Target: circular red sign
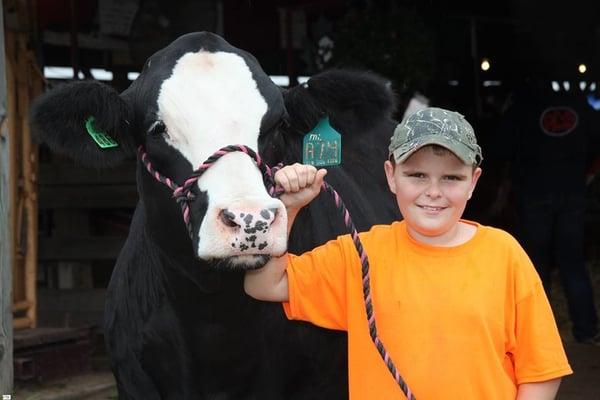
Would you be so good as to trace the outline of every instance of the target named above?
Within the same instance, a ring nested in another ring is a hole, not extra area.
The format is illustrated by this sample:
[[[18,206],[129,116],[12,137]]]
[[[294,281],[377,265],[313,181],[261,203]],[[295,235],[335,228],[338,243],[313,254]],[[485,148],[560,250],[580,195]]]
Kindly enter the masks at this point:
[[[542,112],[540,119],[540,125],[543,132],[548,135],[554,137],[559,137],[567,135],[577,127],[578,123],[578,114],[572,108],[566,107],[550,107]]]

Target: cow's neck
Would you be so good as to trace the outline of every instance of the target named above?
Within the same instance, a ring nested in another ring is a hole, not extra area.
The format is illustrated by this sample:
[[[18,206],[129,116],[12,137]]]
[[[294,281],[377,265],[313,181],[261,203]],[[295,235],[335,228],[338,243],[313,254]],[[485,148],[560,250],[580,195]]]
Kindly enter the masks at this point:
[[[207,264],[197,259],[194,254],[192,243],[184,223],[180,206],[171,197],[170,190],[165,186],[159,183],[143,168],[138,166],[138,188],[140,195],[140,201],[139,205],[143,220],[144,234],[151,246],[156,249],[162,260],[161,263],[167,274],[173,273],[186,275],[190,279],[204,292],[219,291],[221,278],[219,273],[209,269]]]
[[[148,210],[143,201],[140,201],[138,206],[143,215],[144,225],[144,235],[148,244],[153,247],[160,259],[159,263],[163,271],[165,278],[169,281],[179,281],[183,278],[188,280],[192,283],[203,293],[213,293],[221,290],[221,274],[216,271],[211,271],[207,264],[194,257],[189,237],[188,237],[184,228],[183,233],[176,234],[177,230],[172,223],[168,223],[157,231],[156,225],[152,222],[158,217],[148,215]],[[169,242],[165,241],[164,235],[159,232],[172,232]]]

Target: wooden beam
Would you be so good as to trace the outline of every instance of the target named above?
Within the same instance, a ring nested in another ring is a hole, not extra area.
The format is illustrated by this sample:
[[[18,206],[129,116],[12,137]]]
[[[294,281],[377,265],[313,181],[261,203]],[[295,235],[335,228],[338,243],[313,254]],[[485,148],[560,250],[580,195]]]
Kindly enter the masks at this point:
[[[13,325],[15,330],[28,328],[32,328],[34,323],[34,321],[33,321],[27,317],[18,317],[13,319]],[[11,371],[12,369],[12,364],[11,366]]]
[[[68,327],[45,327],[22,331],[15,333],[14,342],[15,350],[19,350],[37,346],[50,345],[58,343],[72,342],[89,336],[90,331],[90,327],[81,326],[83,327],[72,328]]]
[[[80,48],[85,49],[102,50],[128,52],[129,50],[129,43],[125,40],[117,39],[107,36],[95,36],[83,33],[77,33],[77,40]],[[45,44],[57,46],[69,47],[71,43],[70,40],[70,33],[66,33],[44,30],[43,35],[43,39]]]
[[[44,186],[39,188],[39,205],[40,209],[66,208],[73,209],[81,208],[85,209],[96,208],[116,208],[120,207],[129,208],[134,208],[137,203],[138,195],[136,185],[82,185],[80,186]]]
[[[38,256],[40,261],[70,261],[93,260],[116,260],[127,237],[110,236],[86,237],[79,236],[69,237],[52,236],[54,237],[39,237],[39,243]]]
[[[3,121],[0,125],[0,394],[11,394],[13,389],[13,338],[12,315],[12,252],[13,242],[11,226],[9,223],[10,203],[9,161],[12,156],[10,152],[11,145],[8,133],[8,127],[6,123],[7,113],[7,96],[3,23],[4,17],[3,2],[0,0],[0,121]]]
[[[136,185],[136,176],[135,172],[137,164],[135,160],[131,160],[117,167],[109,169],[102,169],[102,170],[77,166],[72,162],[63,162],[39,163],[39,182],[40,186],[60,185],[83,185],[116,184],[125,184]]]
[[[14,312],[23,311],[29,309],[32,305],[29,301],[19,301],[21,302],[14,303],[12,307],[13,314]]]

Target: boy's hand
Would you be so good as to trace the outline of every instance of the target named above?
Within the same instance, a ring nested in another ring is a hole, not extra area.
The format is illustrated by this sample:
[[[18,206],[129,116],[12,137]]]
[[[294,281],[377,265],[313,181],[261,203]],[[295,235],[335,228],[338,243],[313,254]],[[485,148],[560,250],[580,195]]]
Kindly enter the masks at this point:
[[[284,167],[276,172],[274,179],[275,183],[283,188],[285,192],[279,197],[288,211],[298,211],[312,200],[319,194],[322,183],[327,170],[323,169],[317,170],[314,166],[295,163],[296,164]]]

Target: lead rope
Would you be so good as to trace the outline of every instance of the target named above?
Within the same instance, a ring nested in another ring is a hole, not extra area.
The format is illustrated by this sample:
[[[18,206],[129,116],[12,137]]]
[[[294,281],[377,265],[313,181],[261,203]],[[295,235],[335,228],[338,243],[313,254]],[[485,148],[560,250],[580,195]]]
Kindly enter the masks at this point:
[[[220,149],[211,156],[197,169],[191,174],[181,186],[164,176],[154,169],[143,147],[139,145],[138,152],[140,159],[147,170],[155,179],[169,187],[173,192],[173,196],[181,207],[185,223],[191,238],[193,236],[188,203],[196,197],[190,191],[201,175],[221,157],[231,152],[240,151],[248,155],[252,158],[263,175],[267,190],[272,197],[277,197],[283,193],[283,189],[276,187],[273,179],[276,171],[280,166],[271,168],[263,162],[260,156],[250,148],[242,145],[230,145]],[[327,183],[323,182],[321,189],[329,192],[332,196],[337,208],[343,217],[361,261],[362,285],[364,301],[371,339],[388,369],[408,400],[416,400],[416,398],[398,371],[378,335],[370,287],[370,278],[368,257],[361,243],[358,233],[347,209],[338,193]]]

